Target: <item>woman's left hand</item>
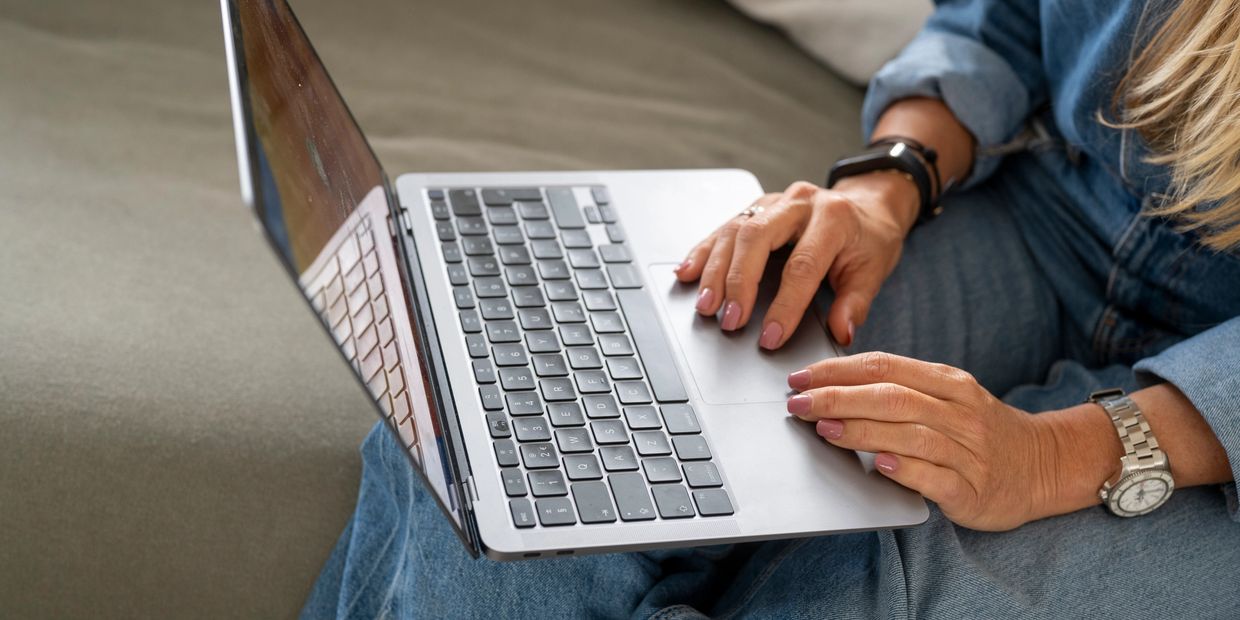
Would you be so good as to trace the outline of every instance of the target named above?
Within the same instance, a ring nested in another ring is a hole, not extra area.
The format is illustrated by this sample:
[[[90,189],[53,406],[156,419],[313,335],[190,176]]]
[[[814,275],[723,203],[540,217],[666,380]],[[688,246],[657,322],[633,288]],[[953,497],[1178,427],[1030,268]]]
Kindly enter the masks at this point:
[[[876,468],[890,478],[936,502],[944,514],[956,524],[973,529],[995,531],[1011,529],[1041,517],[1056,491],[1055,440],[1035,416],[1007,405],[980,386],[970,373],[951,367],[878,352],[823,360],[789,376],[789,385],[800,393],[788,399],[788,411],[803,420],[816,422],[817,433],[834,446],[877,453]]]

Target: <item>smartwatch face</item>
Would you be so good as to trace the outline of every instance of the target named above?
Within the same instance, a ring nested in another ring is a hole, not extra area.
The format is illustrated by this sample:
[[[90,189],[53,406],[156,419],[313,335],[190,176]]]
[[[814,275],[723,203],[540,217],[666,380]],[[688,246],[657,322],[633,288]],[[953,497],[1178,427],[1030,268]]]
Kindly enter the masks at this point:
[[[1119,508],[1125,512],[1139,514],[1155,508],[1167,497],[1169,489],[1167,482],[1159,478],[1150,478],[1138,481],[1128,486],[1119,497],[1117,503]]]

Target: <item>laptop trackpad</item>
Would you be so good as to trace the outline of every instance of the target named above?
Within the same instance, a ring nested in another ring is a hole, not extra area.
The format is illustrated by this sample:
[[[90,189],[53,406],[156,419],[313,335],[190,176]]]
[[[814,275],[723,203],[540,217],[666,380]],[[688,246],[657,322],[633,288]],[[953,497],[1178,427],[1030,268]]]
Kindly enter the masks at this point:
[[[785,401],[790,393],[787,383],[787,375],[816,361],[837,355],[812,305],[791,339],[777,352],[768,352],[757,346],[762,319],[777,290],[779,271],[778,265],[770,265],[761,285],[756,306],[749,324],[736,332],[723,332],[716,317],[702,317],[695,310],[697,284],[680,284],[673,273],[674,264],[655,264],[649,266],[650,281],[653,285],[655,296],[673,329],[673,336],[688,362],[695,383],[703,400],[710,404],[772,403]]]

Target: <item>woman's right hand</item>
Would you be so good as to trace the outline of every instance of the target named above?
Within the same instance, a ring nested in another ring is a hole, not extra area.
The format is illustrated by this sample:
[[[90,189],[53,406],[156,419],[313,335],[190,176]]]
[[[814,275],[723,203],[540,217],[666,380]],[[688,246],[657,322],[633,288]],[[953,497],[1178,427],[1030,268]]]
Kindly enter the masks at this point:
[[[697,311],[707,317],[723,311],[721,326],[726,332],[739,329],[750,321],[760,281],[770,254],[792,241],[795,245],[783,269],[778,292],[764,318],[759,345],[771,351],[783,345],[796,328],[825,277],[836,293],[827,321],[831,333],[844,347],[852,344],[855,329],[864,324],[870,305],[881,285],[898,262],[904,238],[917,219],[919,195],[915,184],[904,176],[883,171],[842,179],[831,191],[806,182],[795,183],[782,193],[767,194],[753,204],[763,208],[751,216],[741,215],[732,218],[694,248],[676,271],[679,280],[686,283],[700,280]]]

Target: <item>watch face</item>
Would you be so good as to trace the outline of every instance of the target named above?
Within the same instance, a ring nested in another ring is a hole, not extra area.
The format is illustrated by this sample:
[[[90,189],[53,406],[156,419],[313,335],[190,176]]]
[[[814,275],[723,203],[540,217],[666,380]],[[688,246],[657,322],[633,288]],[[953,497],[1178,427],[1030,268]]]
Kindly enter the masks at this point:
[[[1123,489],[1116,502],[1117,506],[1125,513],[1142,514],[1154,509],[1166,499],[1171,489],[1168,482],[1159,477],[1150,477],[1137,480]]]

